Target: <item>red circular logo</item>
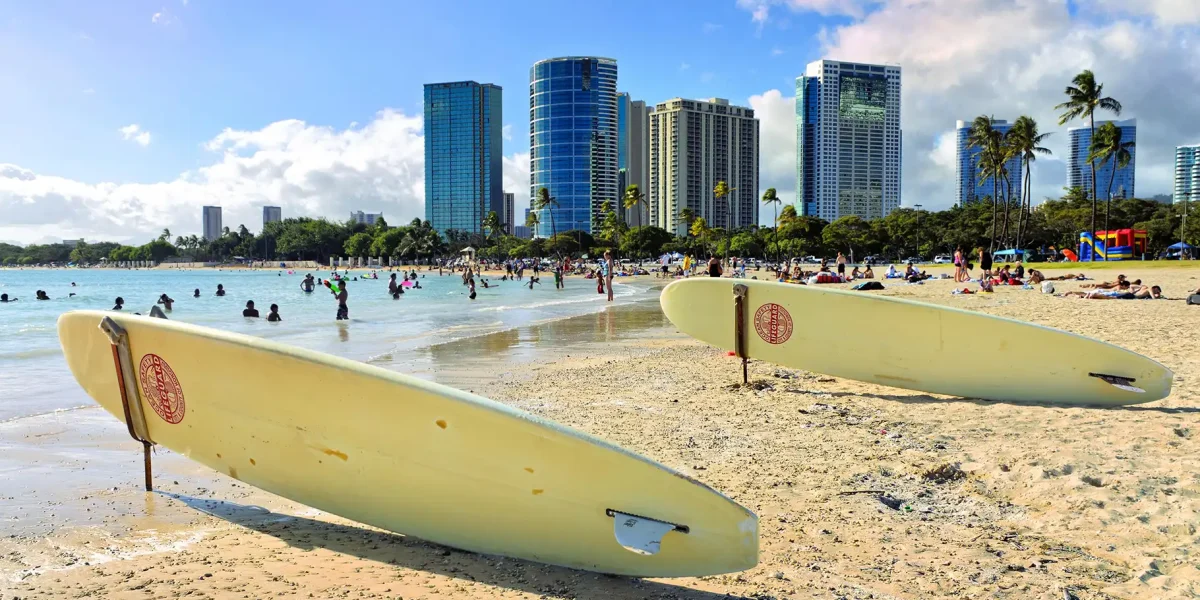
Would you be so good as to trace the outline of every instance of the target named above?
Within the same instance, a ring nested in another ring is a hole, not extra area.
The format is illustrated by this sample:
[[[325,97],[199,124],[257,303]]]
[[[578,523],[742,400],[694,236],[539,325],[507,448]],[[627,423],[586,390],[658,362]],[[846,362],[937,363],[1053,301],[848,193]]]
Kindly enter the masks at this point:
[[[771,344],[782,344],[790,338],[793,330],[793,322],[787,310],[779,304],[768,303],[761,306],[755,314],[754,322],[756,331],[763,340]]]
[[[183,392],[177,377],[169,365],[160,357],[154,354],[146,354],[142,359],[139,366],[139,376],[143,394],[156,413],[165,421],[171,424],[178,424],[185,416],[185,402]]]

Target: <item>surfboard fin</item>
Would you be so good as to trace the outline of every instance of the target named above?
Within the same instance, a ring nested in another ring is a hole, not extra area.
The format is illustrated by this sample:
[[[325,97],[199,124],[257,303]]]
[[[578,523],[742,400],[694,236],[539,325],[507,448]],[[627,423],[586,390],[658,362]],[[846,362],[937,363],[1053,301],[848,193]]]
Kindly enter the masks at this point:
[[[620,545],[631,552],[644,555],[653,555],[658,553],[661,547],[661,541],[665,534],[671,531],[678,530],[684,533],[689,532],[687,527],[608,509],[606,513],[614,519],[614,536]]]
[[[1113,375],[1094,373],[1089,373],[1089,376],[1095,377],[1119,389],[1136,393],[1146,393],[1144,389],[1131,385],[1137,379]]]

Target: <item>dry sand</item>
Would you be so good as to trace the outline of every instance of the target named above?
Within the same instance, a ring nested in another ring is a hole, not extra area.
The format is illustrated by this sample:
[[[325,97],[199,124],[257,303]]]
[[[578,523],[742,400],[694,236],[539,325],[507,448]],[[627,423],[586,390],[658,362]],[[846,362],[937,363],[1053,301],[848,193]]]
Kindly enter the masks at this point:
[[[388,598],[800,598],[1193,598],[1200,594],[1200,558],[1195,557],[1200,489],[1197,379],[1200,375],[1200,308],[1177,301],[1094,301],[1044,296],[1038,292],[1002,287],[993,295],[951,296],[952,282],[934,281],[920,286],[892,285],[882,292],[1037,322],[1113,342],[1161,361],[1176,372],[1175,392],[1163,401],[1121,409],[1057,408],[942,398],[751,363],[752,388],[740,387],[737,360],[664,327],[634,341],[566,346],[560,351],[570,359],[498,368],[490,384],[475,391],[620,444],[696,477],[754,510],[760,516],[761,564],[745,573],[695,579],[635,580],[466,553],[350,523],[233,482],[197,490],[196,480],[159,481],[166,494],[104,489],[95,503],[112,535],[85,528],[0,540],[0,573],[20,573],[12,580],[0,579],[0,597],[209,598],[315,597]],[[1161,284],[1172,298],[1200,285],[1200,269],[1129,269],[1125,274]],[[621,313],[592,316],[597,332],[611,331]],[[979,365],[980,370],[1004,370],[1004,365]],[[135,486],[136,471],[119,484]],[[18,569],[36,563],[55,568]],[[138,459],[128,443],[130,465]]]

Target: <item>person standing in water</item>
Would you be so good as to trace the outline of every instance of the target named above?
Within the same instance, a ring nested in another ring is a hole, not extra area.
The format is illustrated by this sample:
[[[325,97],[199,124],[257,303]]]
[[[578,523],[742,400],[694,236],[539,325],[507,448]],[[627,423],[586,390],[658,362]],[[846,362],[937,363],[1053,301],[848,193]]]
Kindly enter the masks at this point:
[[[215,295],[221,297],[225,296],[226,294],[222,284],[218,284],[217,289]]]
[[[247,300],[246,307],[243,311],[243,317],[256,318],[260,316],[259,312],[255,308],[253,300]]]
[[[279,308],[278,308],[277,304],[270,304],[270,311],[266,321],[273,322],[277,322],[282,321],[282,319],[278,312]]]
[[[194,291],[194,293],[193,297],[195,298],[199,298],[201,295],[200,291],[197,287]]]
[[[160,297],[157,302],[157,304],[161,304],[166,311],[171,311],[173,304],[174,300],[168,296],[165,293],[160,295]]]
[[[122,297],[117,297],[115,300],[115,306],[111,309],[115,311],[123,310],[124,301]]]
[[[347,289],[348,281],[344,277],[340,282],[340,289],[335,295],[335,297],[338,302],[338,306],[336,320],[348,320],[348,304],[347,306],[348,293]]]
[[[607,291],[607,301],[611,302],[614,298],[612,285],[615,269],[615,260],[613,259],[611,251],[607,250],[603,254],[604,274]]]
[[[396,273],[391,273],[389,280],[388,289],[388,293],[394,297],[398,296],[397,288],[399,287],[396,278]],[[405,274],[405,279],[406,281],[409,275]]]

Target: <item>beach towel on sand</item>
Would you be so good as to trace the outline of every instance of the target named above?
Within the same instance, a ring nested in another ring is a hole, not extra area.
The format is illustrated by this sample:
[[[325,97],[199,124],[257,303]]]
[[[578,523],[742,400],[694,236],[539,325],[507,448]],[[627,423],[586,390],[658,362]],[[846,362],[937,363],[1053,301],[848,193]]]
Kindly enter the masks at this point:
[[[880,290],[885,289],[882,283],[875,281],[867,281],[853,285],[851,289],[856,290],[864,291],[871,290]]]

